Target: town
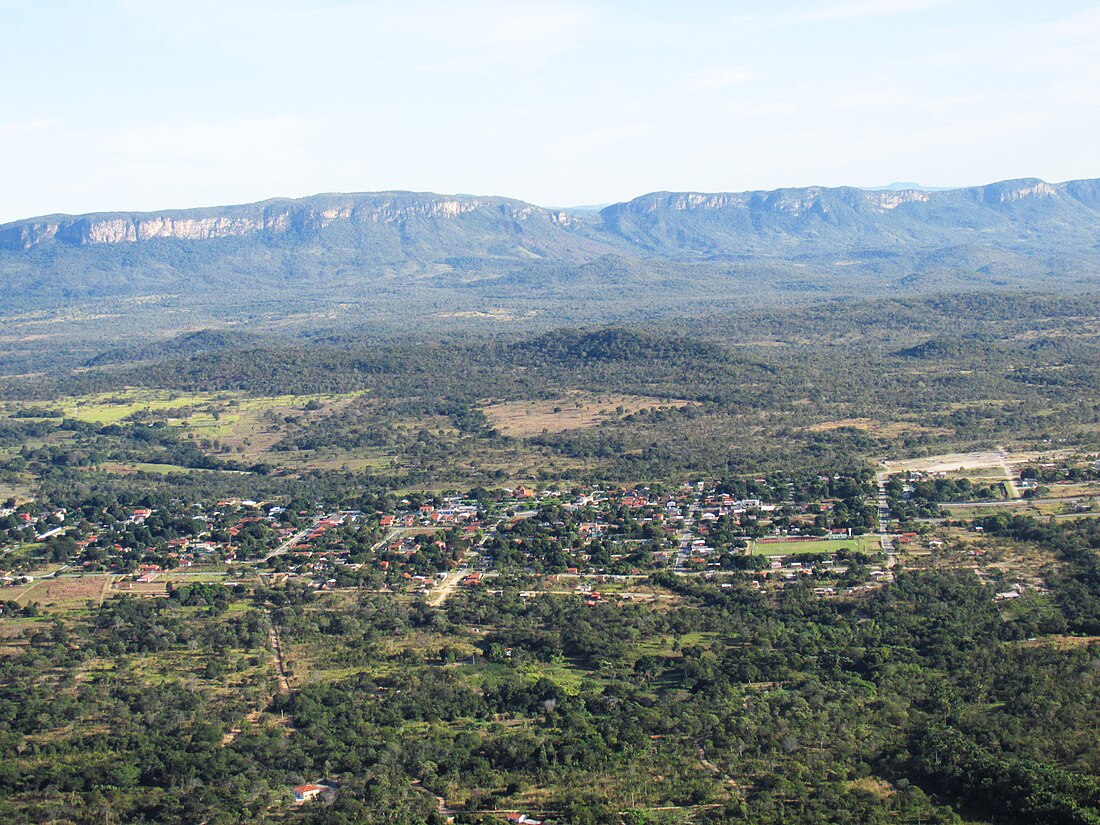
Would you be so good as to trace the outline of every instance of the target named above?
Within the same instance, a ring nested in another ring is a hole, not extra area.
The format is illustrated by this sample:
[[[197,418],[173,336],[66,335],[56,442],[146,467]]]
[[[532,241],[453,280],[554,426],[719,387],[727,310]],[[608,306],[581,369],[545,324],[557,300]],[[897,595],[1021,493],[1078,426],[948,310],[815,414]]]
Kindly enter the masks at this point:
[[[707,735],[680,733],[703,720],[719,684],[761,720],[753,733],[767,753],[775,736],[769,710],[786,702],[807,666],[832,674],[834,655],[816,662],[773,651],[777,623],[813,636],[843,624],[836,655],[861,674],[860,648],[841,640],[854,633],[877,639],[875,615],[903,630],[926,602],[969,614],[1028,650],[1047,639],[1073,646],[1091,618],[1051,615],[1065,581],[1051,568],[1057,553],[1030,540],[1042,518],[1078,530],[1098,508],[1100,468],[1096,455],[1005,456],[945,456],[882,469],[629,485],[517,484],[511,487],[353,494],[344,508],[300,499],[181,500],[156,490],[129,501],[91,495],[79,506],[59,507],[9,499],[0,510],[0,643],[12,663],[53,650],[70,659],[81,696],[97,697],[100,684],[134,704],[150,689],[196,695],[220,718],[204,746],[213,760],[267,746],[302,754],[327,735],[320,758],[276,757],[263,774],[264,792],[236,803],[256,813],[339,810],[366,794],[357,754],[427,735],[441,752],[482,751],[493,734],[518,747],[530,730],[559,750],[549,773],[527,758],[491,755],[492,773],[483,789],[456,768],[427,758],[407,764],[391,792],[433,822],[580,821],[567,787],[596,764],[569,754],[571,738],[635,689],[632,714],[656,703],[684,719],[668,726],[652,714],[633,748],[658,783],[641,795],[625,782],[605,822],[627,809],[687,822],[739,808],[759,793],[742,785],[753,770],[717,726]],[[148,717],[97,704],[95,712],[120,738]],[[90,712],[65,700],[40,716],[61,731],[65,714]],[[837,677],[855,706],[868,683],[841,671]],[[346,724],[342,713],[384,714],[372,721]],[[559,801],[549,802],[536,783],[552,784]],[[158,811],[171,795],[143,802]],[[660,786],[675,764],[676,781]]]
[[[878,532],[872,478],[821,477],[809,488],[755,482],[731,484],[684,483],[672,489],[655,486],[606,489],[517,487],[459,493],[408,495],[384,509],[322,511],[283,503],[242,500],[171,502],[166,506],[89,506],[74,510],[38,511],[32,502],[0,510],[7,541],[1,561],[4,584],[27,592],[41,576],[110,575],[109,593],[164,596],[171,581],[217,576],[230,584],[257,574],[275,583],[298,580],[321,591],[347,588],[410,593],[436,601],[456,587],[487,586],[501,569],[539,575],[560,586],[572,579],[594,599],[600,596],[585,581],[641,581],[658,571],[713,578],[750,577],[756,587],[807,575],[852,590],[889,579],[889,564]],[[850,577],[851,568],[867,573]]]
[[[1015,457],[1010,470],[999,453],[915,461],[908,466],[830,475],[772,476],[721,481],[599,487],[521,484],[511,487],[379,495],[360,500],[356,508],[333,509],[299,500],[267,501],[240,499],[185,501],[149,495],[134,501],[89,501],[75,508],[43,508],[34,501],[9,499],[0,510],[0,601],[20,610],[35,610],[79,593],[100,602],[112,596],[164,597],[182,583],[217,582],[232,587],[299,585],[315,590],[402,594],[438,606],[459,589],[482,588],[492,593],[516,579],[526,595],[578,593],[591,605],[608,598],[653,598],[653,576],[685,576],[727,587],[737,581],[762,590],[808,580],[818,596],[855,595],[892,581],[902,553],[905,566],[924,566],[945,555],[970,559],[981,578],[997,558],[981,541],[981,516],[992,507],[1038,516],[1067,517],[1095,512],[1100,492],[1100,462],[1095,456]],[[1009,569],[1002,563],[991,570],[1002,598],[1018,598],[1028,579],[1039,590],[1035,563]]]

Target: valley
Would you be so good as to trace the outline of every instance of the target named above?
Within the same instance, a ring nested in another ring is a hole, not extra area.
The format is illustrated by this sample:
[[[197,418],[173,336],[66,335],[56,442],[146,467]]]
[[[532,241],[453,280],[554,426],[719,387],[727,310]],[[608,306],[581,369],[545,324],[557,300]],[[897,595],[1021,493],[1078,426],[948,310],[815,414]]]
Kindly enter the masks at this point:
[[[3,183],[0,187],[0,825],[1100,825],[1100,169],[1097,165],[1100,5],[1083,0],[1000,4],[911,0],[729,4],[400,0],[0,3]]]
[[[45,324],[52,309],[12,316],[0,389],[0,816],[11,822],[495,822],[716,824],[720,822],[1084,823],[1095,821],[1100,758],[1093,734],[1100,583],[1100,298],[1092,291],[993,289],[871,296],[816,294],[728,302],[710,292],[633,307],[614,277],[674,270],[659,262],[603,272],[613,323],[573,285],[581,315],[444,302],[426,316],[447,322],[388,331],[317,297],[242,323],[206,325],[182,302],[180,332],[167,301],[129,303],[117,335],[80,310]],[[630,224],[631,243],[666,231]],[[413,311],[398,291],[383,303]],[[87,248],[143,244],[123,238]]]

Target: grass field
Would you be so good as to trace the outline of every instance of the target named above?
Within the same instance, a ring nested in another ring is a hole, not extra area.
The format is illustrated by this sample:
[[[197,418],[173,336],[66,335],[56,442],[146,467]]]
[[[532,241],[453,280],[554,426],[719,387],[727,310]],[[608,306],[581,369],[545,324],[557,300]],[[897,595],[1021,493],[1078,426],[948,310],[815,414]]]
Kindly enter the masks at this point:
[[[544,432],[558,432],[595,426],[601,421],[613,415],[634,413],[642,409],[657,408],[681,408],[693,402],[680,400],[616,394],[600,395],[578,393],[559,398],[540,401],[523,401],[494,404],[483,407],[483,411],[494,427],[505,435],[520,438]]]
[[[173,473],[179,473],[218,472],[213,470],[206,470],[195,468],[190,468],[179,465],[141,462],[131,463],[117,463],[113,462],[97,466],[95,469],[115,474],[126,475],[138,472],[144,472],[162,475]]]
[[[335,395],[292,395],[261,397],[236,397],[223,409],[217,410],[217,418],[210,411],[198,411],[180,422],[198,437],[208,439],[217,439],[248,460],[258,460],[285,434],[271,425],[286,416],[293,416],[305,422],[329,415],[361,396],[361,392]],[[305,406],[312,401],[318,402],[322,407],[312,411],[305,410]]]
[[[396,474],[424,469],[424,458],[403,456],[402,450],[387,446],[358,445],[312,449],[273,450],[280,441],[293,441],[294,436],[333,416],[342,422],[362,410],[364,421],[376,415],[375,401],[363,393],[251,396],[235,391],[193,392],[127,388],[112,392],[65,397],[49,404],[14,402],[0,405],[0,418],[15,411],[29,411],[57,420],[61,417],[102,425],[163,421],[208,455],[246,464],[262,463],[295,470],[312,469]],[[463,447],[427,459],[445,489],[471,473],[494,472],[516,482],[590,468],[592,460],[551,455],[516,442],[509,444],[478,442],[464,436],[448,416],[435,415],[393,420],[382,413],[379,426],[392,428],[399,436],[425,430],[443,441],[464,441]],[[551,400],[493,403],[485,401],[482,409],[496,429],[519,440],[534,434],[595,427],[641,410],[681,408],[693,402],[639,395],[571,391]],[[142,461],[140,453],[96,469],[123,475],[140,471],[153,474],[189,472],[186,468]],[[46,446],[75,438],[70,431],[56,431],[45,437]],[[11,490],[22,501],[29,490]],[[33,450],[44,445],[28,439],[27,446]]]
[[[120,390],[122,391],[61,399],[57,405],[65,417],[96,424],[107,424],[118,423],[137,412],[142,411],[150,412],[190,407],[197,405],[213,405],[227,402],[228,398],[225,394],[185,393],[155,390]]]
[[[1083,498],[1096,497],[1100,497],[1100,482],[1092,481],[1085,482],[1065,482],[1042,485],[1050,488],[1049,496],[1054,497],[1078,497]]]
[[[11,588],[0,588],[0,598],[13,599],[24,605],[34,602],[43,608],[48,608],[53,612],[85,608],[90,600],[98,604],[108,592],[113,575],[89,575],[87,576],[63,576],[58,578],[40,579],[30,584]]]
[[[9,498],[14,498],[19,505],[31,499],[32,488],[32,484],[28,476],[25,480],[19,480],[11,482],[0,482],[0,502],[5,501]]]
[[[230,436],[237,425],[248,418],[249,414],[274,409],[300,410],[310,401],[330,404],[357,397],[363,393],[263,396],[250,396],[240,392],[194,393],[146,389],[127,389],[111,392],[64,398],[48,406],[68,418],[96,424],[118,423],[137,413],[163,414],[169,424],[198,430],[211,437]]]
[[[160,420],[205,443],[217,443],[220,452],[228,451],[236,457],[247,461],[270,460],[269,449],[285,435],[285,418],[304,424],[338,411],[364,393],[263,396],[251,396],[238,392],[195,393],[131,388],[112,392],[62,398],[52,404],[8,405],[5,410],[29,406],[46,414],[99,425],[118,424],[133,420],[144,421]],[[125,473],[140,470],[156,473],[187,472],[187,468],[152,464],[133,464],[106,468],[111,471]],[[13,487],[9,495],[25,496],[25,490]],[[316,402],[315,409],[306,409],[310,402]]]
[[[705,647],[709,648],[719,641],[719,633],[702,631],[675,635],[654,637],[638,643],[635,646],[639,654],[666,657],[675,657],[684,647]]]
[[[870,553],[878,552],[880,548],[879,538],[875,533],[848,539],[834,539],[810,541],[792,541],[768,543],[753,542],[750,555],[783,555],[829,553],[834,553],[842,549],[855,550]]]

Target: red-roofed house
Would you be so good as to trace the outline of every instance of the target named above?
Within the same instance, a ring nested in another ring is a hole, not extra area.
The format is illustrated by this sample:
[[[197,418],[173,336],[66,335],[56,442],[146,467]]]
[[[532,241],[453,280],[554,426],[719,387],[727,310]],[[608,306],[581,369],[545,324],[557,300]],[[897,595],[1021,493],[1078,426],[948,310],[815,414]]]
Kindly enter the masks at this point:
[[[324,786],[311,784],[307,784],[292,788],[296,804],[301,804],[309,801],[315,798],[325,790]]]

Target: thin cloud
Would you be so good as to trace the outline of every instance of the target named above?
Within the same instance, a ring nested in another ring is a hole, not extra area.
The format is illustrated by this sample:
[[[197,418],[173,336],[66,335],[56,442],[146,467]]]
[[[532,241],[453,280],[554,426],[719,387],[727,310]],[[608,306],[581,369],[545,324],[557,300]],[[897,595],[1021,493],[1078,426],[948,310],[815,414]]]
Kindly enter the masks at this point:
[[[799,25],[892,16],[922,11],[944,5],[951,0],[855,0],[854,2],[831,4],[826,7],[806,10],[781,18],[780,23]]]
[[[756,79],[760,75],[736,67],[728,66],[718,66],[685,75],[680,79],[685,88],[692,89],[704,89],[711,90],[732,87]]]
[[[400,52],[406,59],[405,71],[423,69],[455,71],[510,65],[538,65],[577,47],[600,17],[591,8],[576,2],[550,2],[543,0],[517,5],[503,0],[480,0],[459,4],[391,0],[334,2],[305,6],[285,0],[244,0],[230,5],[217,0],[125,0],[129,14],[162,34],[184,40],[216,43],[227,53],[261,56],[280,55],[319,45],[346,59],[352,49],[378,54]]]
[[[588,153],[651,134],[657,129],[652,123],[635,123],[594,130],[588,132],[570,135],[553,143],[551,147],[551,153],[556,156],[574,156]]]
[[[0,139],[18,136],[55,127],[63,123],[61,118],[36,118],[4,123],[0,123]]]

